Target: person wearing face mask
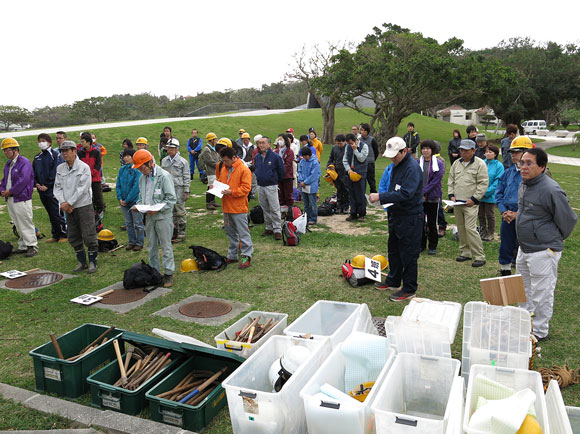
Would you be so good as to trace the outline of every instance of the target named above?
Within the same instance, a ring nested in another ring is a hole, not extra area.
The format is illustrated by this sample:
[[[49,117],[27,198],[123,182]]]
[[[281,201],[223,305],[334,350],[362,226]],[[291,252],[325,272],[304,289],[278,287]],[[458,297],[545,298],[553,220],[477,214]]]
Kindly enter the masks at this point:
[[[275,152],[283,159],[285,174],[279,181],[278,186],[278,192],[281,214],[281,218],[284,219],[288,210],[292,208],[294,201],[292,196],[294,175],[294,153],[290,147],[290,142],[288,136],[285,134],[281,134],[277,137]]]
[[[51,237],[46,242],[67,242],[67,229],[64,217],[64,213],[60,211],[58,202],[54,196],[53,191],[57,166],[64,162],[60,153],[52,148],[52,139],[50,135],[42,133],[37,136],[40,152],[33,158],[34,183],[42,203],[49,217],[51,225]]]

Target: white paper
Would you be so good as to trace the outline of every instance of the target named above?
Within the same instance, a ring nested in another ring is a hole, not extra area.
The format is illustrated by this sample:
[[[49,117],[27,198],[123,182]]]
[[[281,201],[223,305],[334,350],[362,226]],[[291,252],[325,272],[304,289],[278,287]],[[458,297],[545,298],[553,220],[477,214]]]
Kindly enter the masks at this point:
[[[465,205],[467,204],[463,201],[460,201],[454,202],[450,200],[442,200],[442,202],[446,205],[451,207],[456,206]]]
[[[19,277],[26,276],[27,274],[18,270],[9,270],[0,274],[0,275],[9,279],[14,279]]]
[[[151,205],[135,205],[136,209],[140,212],[145,213],[148,211],[159,211],[167,204],[163,203],[157,203],[159,204]]]
[[[365,257],[365,277],[374,281],[381,282],[381,264],[377,261],[367,257]]]
[[[97,302],[103,299],[103,297],[88,294],[84,294],[82,295],[74,298],[70,300],[71,302],[80,304],[85,305],[89,305]]]
[[[304,193],[309,194],[311,190],[311,186],[310,185],[306,185],[303,187],[301,187],[302,193]]]
[[[216,180],[216,181],[213,182],[212,188],[206,191],[206,194],[212,194],[218,197],[218,198],[222,198],[223,196],[223,191],[230,189],[229,185],[220,182]]]
[[[381,204],[380,201],[374,202],[370,202],[370,200],[369,195],[365,194],[366,200],[367,198],[367,202],[370,206],[387,209],[389,207],[393,205],[393,203]]]

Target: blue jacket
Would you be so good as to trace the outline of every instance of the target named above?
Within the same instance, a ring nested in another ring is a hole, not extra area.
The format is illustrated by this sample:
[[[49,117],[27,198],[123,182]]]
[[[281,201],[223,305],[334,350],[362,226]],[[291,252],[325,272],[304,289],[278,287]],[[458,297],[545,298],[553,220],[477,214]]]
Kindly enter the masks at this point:
[[[489,181],[488,188],[486,192],[480,201],[488,203],[495,203],[496,199],[495,199],[498,182],[500,178],[503,174],[505,170],[503,164],[499,161],[495,159],[493,160],[489,160],[485,160],[488,169],[488,173]]]
[[[285,170],[282,158],[270,149],[268,149],[265,156],[258,152],[254,158],[255,172],[258,186],[264,186],[277,185],[279,181],[283,179],[285,174]]]
[[[187,144],[187,148],[188,152],[191,157],[193,156],[191,153],[192,150],[198,153],[201,152],[203,145],[202,140],[199,136],[198,139],[198,144],[193,149],[192,146],[193,138],[189,138]]]
[[[321,173],[320,164],[315,156],[311,156],[309,160],[303,159],[300,162],[298,168],[298,184],[304,182],[308,186],[310,186],[310,194],[317,193],[319,189],[319,184]]]
[[[317,160],[317,153],[316,148],[312,145],[308,145],[312,153],[312,156],[316,158]],[[299,153],[300,158],[302,159],[302,148],[301,146]]]
[[[137,169],[133,169],[132,165],[126,164],[119,169],[116,185],[117,200],[124,200],[129,207],[134,206],[139,198],[139,180],[141,176],[141,172]]]
[[[36,155],[33,160],[34,180],[35,184],[39,184],[48,187],[53,187],[56,175],[56,169],[59,164],[64,163],[61,154],[54,149],[50,148]]]
[[[399,164],[394,166],[391,175],[390,183],[388,191],[379,194],[380,204],[394,203],[388,208],[390,216],[397,217],[404,217],[410,215],[423,213],[423,186],[422,171],[410,152],[408,153]]]
[[[394,165],[394,163],[391,163],[390,165],[386,167],[382,175],[379,185],[378,192],[381,193],[388,192],[390,183],[391,176]]]
[[[518,190],[522,180],[521,173],[517,168],[515,164],[504,171],[503,175],[499,178],[495,194],[495,200],[501,214],[506,211],[518,211]]]

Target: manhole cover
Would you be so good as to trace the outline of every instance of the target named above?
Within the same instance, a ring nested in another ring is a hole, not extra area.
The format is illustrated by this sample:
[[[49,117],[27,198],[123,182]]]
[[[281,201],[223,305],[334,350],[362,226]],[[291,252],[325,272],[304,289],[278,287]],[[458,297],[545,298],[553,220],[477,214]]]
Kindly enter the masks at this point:
[[[116,305],[125,304],[140,300],[147,296],[147,293],[141,288],[137,288],[135,289],[118,289],[107,295],[99,302],[103,304]]]
[[[373,317],[372,320],[373,324],[379,333],[380,336],[386,336],[385,323],[385,318],[375,317]]]
[[[37,288],[49,285],[57,282],[63,279],[63,274],[52,272],[43,272],[31,274],[14,279],[6,281],[6,287],[16,289]]]
[[[227,314],[232,310],[232,306],[226,302],[210,300],[211,301],[201,301],[184,304],[179,308],[179,312],[185,316],[197,318],[208,318],[221,316]]]

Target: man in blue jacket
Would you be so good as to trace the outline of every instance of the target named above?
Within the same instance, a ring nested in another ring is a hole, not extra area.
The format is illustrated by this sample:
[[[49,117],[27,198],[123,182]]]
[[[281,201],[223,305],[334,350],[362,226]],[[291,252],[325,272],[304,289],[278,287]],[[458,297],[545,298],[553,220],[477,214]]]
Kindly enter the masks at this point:
[[[371,203],[379,201],[383,204],[393,203],[389,208],[389,223],[388,255],[390,270],[384,284],[375,284],[376,288],[380,290],[394,290],[400,287],[402,281],[403,285],[401,289],[392,293],[389,297],[391,301],[403,301],[414,297],[417,290],[418,260],[424,221],[423,200],[423,179],[421,170],[403,139],[399,137],[392,137],[387,143],[383,156],[391,159],[394,164],[391,175],[388,191],[381,193],[373,193],[368,196]]]
[[[34,157],[33,164],[35,186],[39,194],[40,199],[48,214],[51,225],[51,233],[52,237],[45,242],[67,242],[67,229],[64,214],[60,211],[58,202],[54,196],[53,192],[57,166],[64,162],[60,153],[51,147],[52,143],[52,139],[49,134],[42,133],[38,135],[38,145],[41,151]]]
[[[259,202],[264,214],[265,230],[262,236],[274,235],[275,240],[282,240],[281,227],[281,217],[279,200],[278,195],[278,182],[284,177],[285,171],[283,162],[281,157],[272,151],[270,138],[266,137],[262,137],[257,143],[259,152],[255,157],[254,162],[258,188],[258,196]]]
[[[119,170],[116,185],[116,192],[124,219],[124,223],[127,229],[128,239],[128,244],[125,249],[129,251],[139,251],[143,249],[144,241],[144,230],[143,217],[141,213],[132,212],[131,209],[137,202],[139,198],[139,182],[141,175],[140,170],[132,168],[133,162],[133,155],[137,152],[133,149],[125,149],[123,152],[123,158],[125,163]]]
[[[192,137],[188,139],[187,146],[189,157],[190,174],[190,178],[192,181],[195,173],[195,166],[197,165],[198,170],[200,174],[200,178],[203,172],[199,166],[199,160],[198,158],[203,146],[202,139],[198,135],[198,130],[193,128],[192,133]]]

